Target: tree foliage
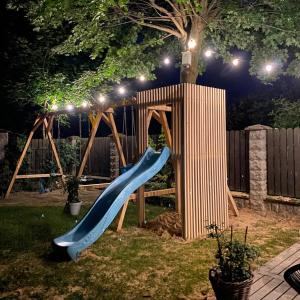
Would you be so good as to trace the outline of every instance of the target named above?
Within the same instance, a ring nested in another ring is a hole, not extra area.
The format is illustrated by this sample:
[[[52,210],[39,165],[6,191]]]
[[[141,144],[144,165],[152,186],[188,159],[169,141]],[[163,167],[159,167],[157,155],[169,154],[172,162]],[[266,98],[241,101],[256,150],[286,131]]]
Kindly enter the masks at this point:
[[[281,128],[291,128],[300,127],[300,100],[296,101],[290,101],[286,99],[279,99],[274,101],[274,108],[271,113],[271,117],[272,116],[274,121],[273,122],[274,127]]]
[[[192,65],[182,77],[182,81],[195,82],[198,75],[205,67],[205,61],[199,57],[207,46],[214,50],[216,56],[222,57],[225,61],[229,61],[237,49],[251,52],[250,73],[265,81],[275,81],[281,73],[300,77],[300,5],[298,0],[230,0],[226,1],[218,0],[139,0],[135,1],[123,0],[90,1],[76,0],[48,0],[28,1],[10,0],[10,8],[24,11],[34,27],[35,32],[43,36],[50,31],[62,36],[62,40],[52,47],[52,53],[56,55],[74,56],[85,54],[95,63],[93,68],[80,71],[74,79],[60,74],[51,79],[49,85],[39,93],[43,99],[62,101],[60,95],[67,101],[80,101],[93,98],[93,93],[100,89],[108,90],[112,83],[119,82],[124,78],[134,78],[141,74],[154,79],[153,71],[159,66],[163,54],[170,54],[179,61],[181,51],[186,51],[188,39],[196,39],[197,45],[192,51]],[[276,70],[271,74],[267,74],[262,66],[272,61]]]

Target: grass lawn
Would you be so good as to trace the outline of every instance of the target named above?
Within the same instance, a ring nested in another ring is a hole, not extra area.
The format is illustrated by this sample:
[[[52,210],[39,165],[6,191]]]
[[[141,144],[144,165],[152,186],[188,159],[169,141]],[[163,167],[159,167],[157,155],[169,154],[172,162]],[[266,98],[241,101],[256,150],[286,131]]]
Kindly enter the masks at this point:
[[[130,204],[125,223],[125,228],[122,233],[117,233],[110,228],[94,245],[84,252],[78,263],[68,262],[59,263],[49,260],[50,244],[53,238],[63,233],[75,224],[77,218],[62,214],[62,207],[54,206],[42,207],[4,206],[0,207],[0,299],[141,299],[147,297],[155,299],[206,299],[206,294],[211,293],[208,281],[208,271],[214,262],[213,254],[215,247],[215,241],[206,239],[188,242],[166,236],[160,237],[153,233],[145,230],[136,228],[136,209],[134,204]],[[261,264],[299,240],[299,224],[273,216],[269,218],[254,216],[249,221],[250,228],[249,239],[260,247],[262,256],[258,262]],[[238,235],[242,235],[242,230],[251,214],[242,212],[242,219],[236,221]],[[161,207],[147,206],[147,215],[150,219],[165,210]]]

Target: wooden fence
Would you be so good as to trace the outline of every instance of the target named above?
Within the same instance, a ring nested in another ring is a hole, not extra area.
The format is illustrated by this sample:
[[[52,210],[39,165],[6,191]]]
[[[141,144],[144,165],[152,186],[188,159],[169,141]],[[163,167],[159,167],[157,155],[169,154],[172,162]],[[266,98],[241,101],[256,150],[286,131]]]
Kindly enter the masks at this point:
[[[92,175],[107,177],[111,176],[110,175],[110,144],[112,140],[110,137],[96,137],[91,152],[87,162],[86,169],[85,173]],[[29,152],[28,162],[31,173],[44,173],[48,163],[52,158],[52,154],[49,147],[48,139],[33,139]],[[121,141],[125,157],[128,163],[132,162],[133,160],[136,145],[135,144],[135,137],[128,136],[130,137],[121,137]],[[80,143],[81,153],[82,154],[85,148],[87,138],[82,138]],[[58,146],[58,152],[60,149]],[[67,140],[61,139],[63,141]]]
[[[300,198],[300,128],[290,129],[276,129],[268,130],[267,135],[267,150],[268,182],[268,194],[273,195],[279,195]]]
[[[249,192],[249,135],[247,131],[241,130],[243,131],[227,131],[227,169],[228,183],[230,190],[245,192]]]

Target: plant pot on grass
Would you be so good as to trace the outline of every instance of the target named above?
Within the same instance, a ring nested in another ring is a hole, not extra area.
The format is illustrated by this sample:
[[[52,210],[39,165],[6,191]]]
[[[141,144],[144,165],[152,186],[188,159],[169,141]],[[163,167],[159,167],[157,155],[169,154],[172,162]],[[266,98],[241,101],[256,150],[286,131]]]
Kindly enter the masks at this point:
[[[245,300],[249,299],[250,291],[253,280],[253,274],[251,269],[251,265],[259,255],[258,249],[254,246],[247,244],[247,233],[248,229],[247,227],[244,236],[244,241],[242,242],[233,238],[233,231],[231,226],[231,232],[229,236],[219,230],[218,226],[214,225],[211,225],[207,227],[210,231],[209,237],[215,238],[217,241],[217,249],[216,253],[217,265],[209,271],[209,279],[211,283],[217,299],[220,300]]]
[[[78,193],[79,189],[79,180],[78,178],[74,176],[69,176],[66,183],[66,191],[68,194],[67,202],[65,207],[65,211],[69,211],[71,215],[75,216],[79,215],[82,203],[82,201],[80,201]]]

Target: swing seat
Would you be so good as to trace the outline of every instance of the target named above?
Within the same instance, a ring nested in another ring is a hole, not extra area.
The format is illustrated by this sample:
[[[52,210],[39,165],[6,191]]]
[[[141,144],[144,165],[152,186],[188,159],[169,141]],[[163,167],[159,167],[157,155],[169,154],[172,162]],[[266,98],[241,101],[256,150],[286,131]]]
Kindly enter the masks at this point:
[[[300,294],[300,264],[298,264],[291,267],[285,271],[284,276],[285,281],[296,291]]]

